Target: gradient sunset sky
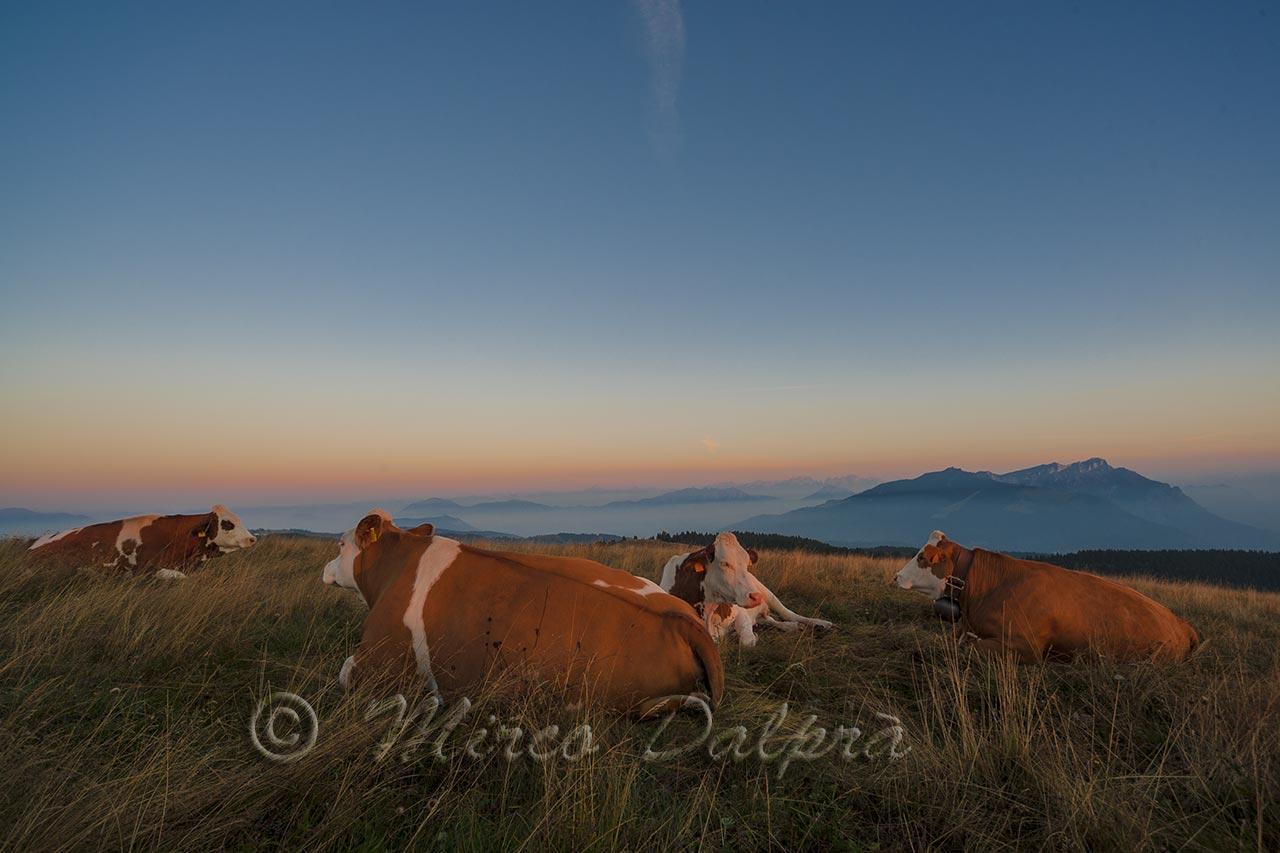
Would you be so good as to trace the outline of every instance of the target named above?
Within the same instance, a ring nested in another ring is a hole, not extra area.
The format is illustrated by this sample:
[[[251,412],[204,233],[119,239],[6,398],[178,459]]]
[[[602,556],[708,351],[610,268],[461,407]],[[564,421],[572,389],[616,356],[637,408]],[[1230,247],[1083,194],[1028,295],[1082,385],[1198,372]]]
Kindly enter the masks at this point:
[[[35,507],[355,499],[376,495],[613,485],[682,485],[803,473],[899,477],[949,465],[997,470],[1096,456],[1166,478],[1280,468],[1280,11],[1273,3],[591,3],[568,4],[7,3],[0,13],[0,503]]]

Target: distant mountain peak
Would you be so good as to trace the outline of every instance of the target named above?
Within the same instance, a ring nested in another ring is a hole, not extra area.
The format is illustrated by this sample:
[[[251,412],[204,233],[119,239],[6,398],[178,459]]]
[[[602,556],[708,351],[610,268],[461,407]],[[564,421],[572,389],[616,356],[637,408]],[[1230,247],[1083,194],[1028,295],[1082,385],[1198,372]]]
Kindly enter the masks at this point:
[[[997,475],[989,471],[970,472],[955,466],[880,485],[851,497],[778,515],[753,517],[733,526],[738,529],[804,536],[844,545],[911,544],[930,529],[942,526],[959,541],[1009,550],[1074,550],[1084,547],[1135,548],[1221,547],[1274,548],[1280,541],[1274,534],[1213,515],[1175,486],[1142,476],[1131,469],[1113,467],[1100,456],[1065,464],[1054,462]]]
[[[1128,469],[1114,467],[1101,457],[1092,457],[1087,459],[1065,464],[1053,462],[992,476],[1005,482],[1033,485],[1059,484],[1069,482],[1081,483],[1086,482],[1101,483],[1113,481],[1117,483],[1127,480],[1131,482],[1158,483]]]
[[[1125,469],[1119,469],[1112,466],[1104,459],[1100,457],[1091,457],[1091,458],[1064,465],[1057,463],[1050,463],[1057,473],[1072,473],[1083,474],[1106,473]]]
[[[857,494],[854,490],[831,484],[825,484],[820,488],[804,497],[804,501],[819,501],[842,500]]]
[[[461,508],[460,504],[452,500],[435,497],[414,502],[406,505],[402,508],[402,513],[411,514],[416,512],[433,511],[448,509],[456,509]]]

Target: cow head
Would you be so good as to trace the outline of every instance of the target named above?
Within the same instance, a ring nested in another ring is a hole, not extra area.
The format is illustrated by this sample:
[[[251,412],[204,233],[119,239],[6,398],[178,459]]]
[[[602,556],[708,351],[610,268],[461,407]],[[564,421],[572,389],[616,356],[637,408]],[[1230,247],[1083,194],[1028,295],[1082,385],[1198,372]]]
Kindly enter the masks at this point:
[[[383,533],[391,529],[396,529],[390,514],[383,509],[374,509],[367,515],[352,529],[343,533],[339,540],[339,555],[324,566],[321,578],[325,584],[334,585],[359,591],[357,580],[357,559],[363,550],[377,541]]]
[[[945,579],[954,572],[960,546],[949,540],[942,531],[934,530],[927,543],[897,573],[891,582],[902,589],[914,589],[934,599],[942,597],[945,592]]]
[[[208,515],[203,517],[194,531],[195,535],[205,543],[206,555],[224,554],[253,546],[257,539],[244,526],[240,518],[223,505],[219,504],[214,506]]]
[[[755,551],[743,548],[732,532],[721,532],[710,546],[689,556],[685,564],[701,576],[701,592],[706,604],[732,604],[748,608],[757,606],[764,601],[752,583],[749,568],[759,559]]]

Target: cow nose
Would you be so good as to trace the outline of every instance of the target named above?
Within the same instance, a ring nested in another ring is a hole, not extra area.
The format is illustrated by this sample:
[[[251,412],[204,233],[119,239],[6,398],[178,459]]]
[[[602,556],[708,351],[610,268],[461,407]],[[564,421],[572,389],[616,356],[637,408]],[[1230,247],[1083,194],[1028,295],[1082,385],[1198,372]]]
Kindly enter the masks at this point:
[[[256,536],[250,535],[247,539],[247,546],[253,546],[256,542]]]
[[[748,595],[747,602],[748,600],[748,606],[753,608],[761,605],[764,601],[763,596],[757,592],[753,592]]]

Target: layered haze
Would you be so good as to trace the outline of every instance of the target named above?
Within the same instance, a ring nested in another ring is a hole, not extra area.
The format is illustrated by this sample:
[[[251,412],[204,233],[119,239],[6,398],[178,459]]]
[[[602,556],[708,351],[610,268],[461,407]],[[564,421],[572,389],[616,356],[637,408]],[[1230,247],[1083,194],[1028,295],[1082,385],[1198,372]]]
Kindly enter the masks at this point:
[[[1001,474],[952,468],[880,484],[852,475],[819,480],[807,476],[660,491],[642,488],[452,495],[409,500],[394,497],[365,502],[236,507],[247,524],[260,530],[336,533],[348,529],[374,505],[388,509],[405,528],[428,522],[445,534],[496,539],[519,537],[650,537],[661,532],[729,529],[799,537],[840,546],[914,546],[939,526],[965,543],[1004,551],[1043,552],[1088,549],[1280,549],[1280,530],[1244,522],[1239,514],[1212,512],[1178,487],[1093,458],[1069,464],[1050,463]],[[88,517],[0,509],[0,533],[32,535],[87,522]],[[1276,506],[1260,502],[1248,505],[1256,513],[1275,512]]]

